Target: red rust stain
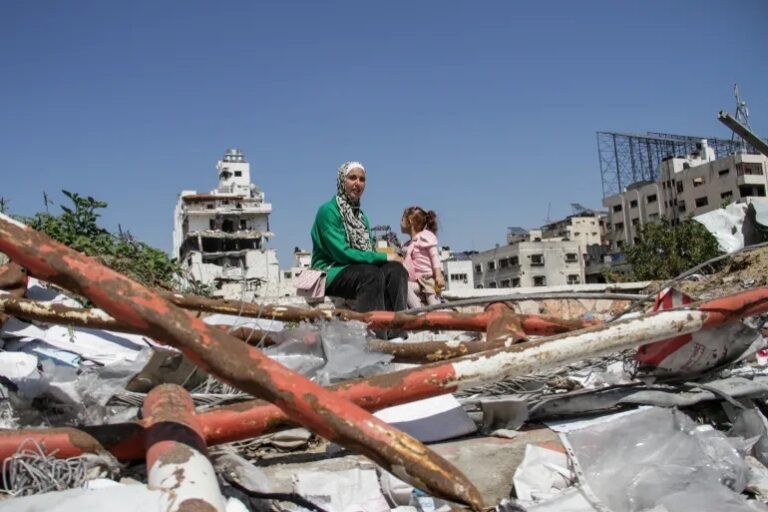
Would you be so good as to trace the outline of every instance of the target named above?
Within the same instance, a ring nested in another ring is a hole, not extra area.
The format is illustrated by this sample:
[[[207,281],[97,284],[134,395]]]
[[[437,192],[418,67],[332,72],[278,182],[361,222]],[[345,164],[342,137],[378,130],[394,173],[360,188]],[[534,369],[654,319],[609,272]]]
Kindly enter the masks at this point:
[[[194,498],[185,500],[179,504],[178,512],[217,512],[217,509],[213,505],[206,501],[198,498]]]
[[[158,457],[158,463],[162,466],[169,464],[181,465],[189,461],[193,455],[192,449],[180,443],[174,443],[172,447]]]

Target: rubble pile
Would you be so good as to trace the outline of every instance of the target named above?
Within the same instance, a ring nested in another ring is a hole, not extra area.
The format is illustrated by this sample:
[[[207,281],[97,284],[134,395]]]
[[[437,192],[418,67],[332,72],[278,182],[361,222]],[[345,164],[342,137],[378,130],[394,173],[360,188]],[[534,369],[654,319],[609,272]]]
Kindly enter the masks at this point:
[[[768,510],[768,361],[762,329],[768,310],[768,290],[739,283],[738,294],[701,301],[675,288],[660,291],[651,307],[615,318],[616,306],[596,311],[547,304],[546,310],[575,311],[577,316],[561,318],[519,312],[511,303],[493,303],[481,312],[434,311],[418,315],[274,307],[157,293],[143,288],[28,230],[0,218],[0,247],[15,262],[0,269],[0,405],[1,511],[55,510],[65,512],[97,507],[113,510],[267,510],[443,512],[458,507],[512,511],[630,512],[745,511]],[[385,341],[372,336],[383,329],[403,330],[408,337]]]

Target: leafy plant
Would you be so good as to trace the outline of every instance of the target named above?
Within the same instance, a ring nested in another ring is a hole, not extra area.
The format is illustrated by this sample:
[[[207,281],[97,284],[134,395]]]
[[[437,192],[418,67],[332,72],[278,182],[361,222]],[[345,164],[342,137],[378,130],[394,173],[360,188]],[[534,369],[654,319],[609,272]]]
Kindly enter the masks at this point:
[[[688,218],[674,226],[666,220],[643,225],[639,230],[637,242],[626,250],[626,257],[632,268],[633,278],[640,280],[660,280],[672,278],[688,269],[717,256],[721,253],[716,239],[703,225]]]
[[[170,289],[176,288],[181,281],[182,270],[177,261],[168,257],[166,253],[137,240],[128,232],[120,232],[116,235],[98,225],[99,212],[108,206],[106,202],[97,200],[90,196],[82,196],[74,192],[63,190],[63,194],[72,202],[71,206],[61,206],[62,213],[55,215],[45,212],[40,212],[31,217],[20,217],[21,221],[33,228],[78,251],[95,258],[111,268],[149,286]]]

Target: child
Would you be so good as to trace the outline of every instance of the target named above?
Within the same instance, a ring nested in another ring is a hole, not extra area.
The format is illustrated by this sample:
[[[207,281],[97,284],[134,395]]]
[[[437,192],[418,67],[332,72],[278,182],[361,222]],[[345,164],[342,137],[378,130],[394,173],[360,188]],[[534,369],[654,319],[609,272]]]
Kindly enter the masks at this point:
[[[405,209],[401,221],[401,231],[412,238],[404,246],[404,253],[403,264],[408,272],[409,279],[408,286],[408,306],[414,308],[423,306],[420,296],[425,296],[428,305],[439,303],[437,296],[445,283],[437,247],[437,219],[434,211],[425,212],[422,208],[416,206]]]

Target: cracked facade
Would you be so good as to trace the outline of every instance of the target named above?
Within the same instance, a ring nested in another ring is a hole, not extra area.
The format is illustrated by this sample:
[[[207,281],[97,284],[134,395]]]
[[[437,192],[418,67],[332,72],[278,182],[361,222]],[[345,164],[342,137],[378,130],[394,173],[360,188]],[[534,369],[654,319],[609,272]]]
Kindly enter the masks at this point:
[[[180,193],[174,214],[173,252],[187,272],[189,279],[214,287],[213,296],[234,299],[282,295],[282,280],[276,251],[268,246],[268,241],[273,235],[269,226],[269,216],[272,211],[272,203],[266,202],[264,192],[251,182],[250,165],[240,149],[228,149],[216,167],[218,182],[217,188],[208,193],[186,190]]]

